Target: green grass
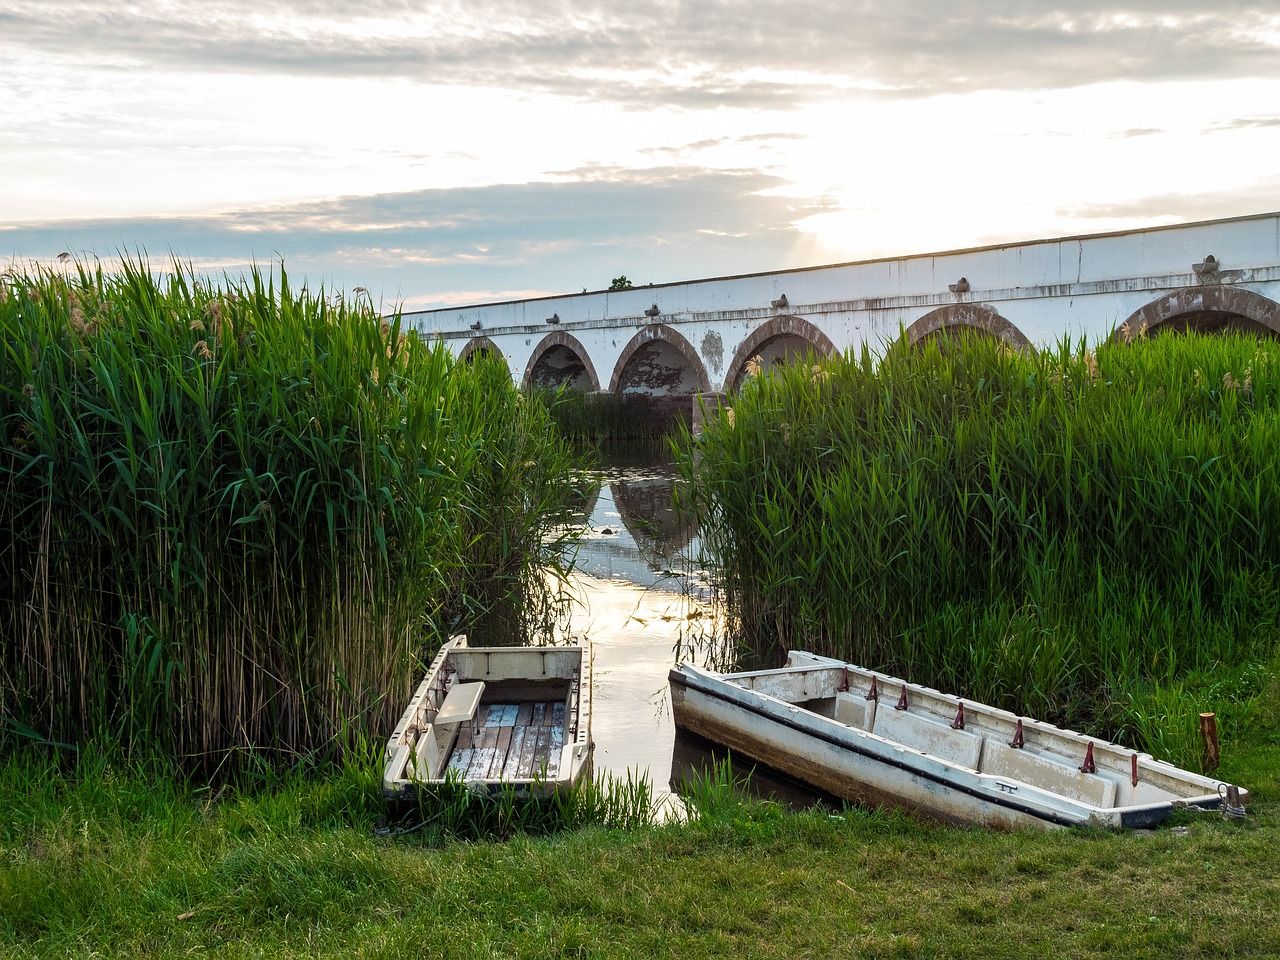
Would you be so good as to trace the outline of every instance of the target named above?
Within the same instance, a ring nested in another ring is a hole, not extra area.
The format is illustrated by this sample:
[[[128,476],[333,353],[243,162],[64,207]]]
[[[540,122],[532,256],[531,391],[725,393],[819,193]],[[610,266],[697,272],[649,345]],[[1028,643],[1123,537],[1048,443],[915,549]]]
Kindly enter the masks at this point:
[[[376,838],[376,770],[354,766],[323,780],[277,773],[261,784],[216,798],[144,768],[85,762],[78,778],[62,776],[28,756],[0,768],[0,952],[13,956],[177,956],[216,950],[219,956],[664,957],[1026,957],[1265,957],[1280,954],[1280,921],[1274,908],[1280,873],[1274,854],[1280,835],[1280,754],[1273,745],[1228,750],[1222,775],[1255,786],[1250,820],[1229,824],[1212,815],[1185,816],[1187,829],[1123,835],[1084,831],[1010,835],[930,825],[892,814],[860,811],[795,813],[705,790],[699,820],[633,830],[591,827],[545,837],[462,843],[423,837]]]
[[[623,777],[604,774],[594,779],[586,778],[571,786],[547,790],[536,787],[525,793],[506,783],[493,792],[471,790],[460,777],[451,777],[439,784],[417,784],[411,797],[398,800],[385,819],[379,833],[400,837],[420,833],[423,837],[468,840],[505,838],[518,834],[535,835],[596,825],[629,828],[651,826],[662,818],[664,805],[655,798],[649,778],[629,772]],[[712,792],[718,784],[711,784],[706,789]],[[728,780],[721,789],[729,793]]]
[[[1077,344],[1023,355],[989,338],[962,338],[913,350],[904,343],[815,366],[793,365],[750,381],[685,454],[691,504],[703,525],[703,542],[720,568],[732,635],[757,658],[770,659],[788,648],[812,648],[1027,714],[1125,739],[1182,764],[1195,764],[1194,714],[1213,709],[1232,734],[1248,728],[1273,676],[1280,637],[1280,343],[1239,336],[1171,336],[1088,349]]]

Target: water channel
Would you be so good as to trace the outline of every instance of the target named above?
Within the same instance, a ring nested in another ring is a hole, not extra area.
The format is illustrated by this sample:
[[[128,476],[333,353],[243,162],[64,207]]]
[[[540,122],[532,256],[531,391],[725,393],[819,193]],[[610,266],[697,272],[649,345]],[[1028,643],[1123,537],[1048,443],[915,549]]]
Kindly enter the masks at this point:
[[[645,774],[658,797],[678,790],[681,782],[719,756],[700,741],[677,735],[671,712],[667,673],[678,662],[689,660],[721,670],[731,656],[717,612],[696,526],[680,513],[676,503],[681,484],[673,461],[659,453],[606,455],[599,469],[582,476],[587,501],[576,525],[575,564],[567,586],[570,608],[562,639],[590,640],[594,655],[592,728],[595,774]],[[815,796],[788,781],[735,763],[735,774],[750,774],[751,792],[797,806],[811,805]]]

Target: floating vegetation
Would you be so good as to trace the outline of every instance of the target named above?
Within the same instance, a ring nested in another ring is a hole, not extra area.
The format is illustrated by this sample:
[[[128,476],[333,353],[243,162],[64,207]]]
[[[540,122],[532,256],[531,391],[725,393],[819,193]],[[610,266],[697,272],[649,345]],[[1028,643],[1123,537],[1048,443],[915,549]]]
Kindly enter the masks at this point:
[[[275,762],[336,755],[364,735],[390,730],[423,663],[455,624],[496,641],[499,628],[519,636],[556,614],[542,567],[560,554],[546,536],[574,461],[542,405],[519,395],[498,363],[459,363],[359,304],[291,287],[285,270],[212,285],[180,266],[161,276],[144,263],[125,263],[117,273],[89,267],[0,278],[0,590],[0,748],[22,738],[76,744],[98,734],[128,750],[155,750],[206,776],[251,756]]]
[[[1246,721],[1274,668],[1280,630],[1280,344],[1251,337],[1190,335],[1140,339],[1090,348],[1068,344],[1025,355],[987,337],[957,338],[830,361],[816,377],[808,367],[785,367],[749,382],[685,455],[684,469],[707,549],[720,567],[731,631],[756,654],[792,647],[812,649],[1019,711],[1139,739],[1180,763],[1195,763],[1194,713],[1216,707],[1228,728]]]

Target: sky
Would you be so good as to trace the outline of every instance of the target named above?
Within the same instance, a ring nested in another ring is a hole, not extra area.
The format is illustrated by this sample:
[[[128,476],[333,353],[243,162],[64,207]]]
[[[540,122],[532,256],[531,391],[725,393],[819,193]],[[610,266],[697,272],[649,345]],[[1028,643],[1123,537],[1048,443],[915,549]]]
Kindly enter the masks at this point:
[[[658,2],[463,2],[210,0],[204,4],[110,0],[0,0],[0,263],[50,262],[62,252],[105,261],[143,250],[155,264],[175,257],[215,276],[283,262],[292,279],[333,290],[365,288],[383,308],[421,308],[599,289],[621,274],[644,284],[1280,210],[1280,3],[990,0]]]

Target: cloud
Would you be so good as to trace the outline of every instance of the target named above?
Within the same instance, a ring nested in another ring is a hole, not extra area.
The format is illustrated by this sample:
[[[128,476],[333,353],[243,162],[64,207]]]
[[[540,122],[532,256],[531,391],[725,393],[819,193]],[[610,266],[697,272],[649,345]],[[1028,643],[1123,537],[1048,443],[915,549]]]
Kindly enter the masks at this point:
[[[1238,118],[1214,124],[1207,132],[1218,132],[1226,130],[1251,129],[1280,127],[1280,116],[1271,116],[1267,117],[1252,117]]]
[[[1190,193],[1170,193],[1144,196],[1129,200],[1084,205],[1058,210],[1058,216],[1080,221],[1116,221],[1136,226],[1250,215],[1269,210],[1280,210],[1280,176],[1274,176],[1259,182],[1226,190],[1207,190]]]
[[[359,285],[417,307],[487,299],[494,291],[563,292],[605,286],[610,278],[624,272],[638,282],[659,282],[706,274],[780,268],[797,235],[796,222],[834,207],[828,199],[765,196],[782,181],[760,173],[662,168],[630,171],[596,167],[593,179],[562,183],[544,182],[365,196],[233,212],[217,216],[27,223],[0,230],[0,259],[51,261],[61,251],[91,257],[146,250],[155,260],[171,254],[209,273],[239,273],[252,263],[284,259],[292,274],[305,273],[313,282],[346,289]]]
[[[770,144],[780,142],[804,141],[812,138],[809,134],[782,132],[764,132],[755,134],[736,136],[725,136],[703,139],[682,144],[657,146],[644,148],[641,152],[648,155],[661,156],[672,158],[687,156],[705,150],[751,144]]]
[[[1190,0],[1082,0],[1073,4],[1008,0],[994,17],[988,0],[933,0],[909,4],[851,4],[837,0],[799,4],[785,0],[659,0],[653,3],[481,0],[416,5],[395,0],[370,0],[357,8],[330,0],[287,0],[268,9],[247,0],[217,0],[201,4],[154,2],[125,6],[106,0],[0,0],[0,44],[124,69],[143,65],[175,69],[349,77],[368,76],[535,91],[644,107],[667,103],[700,109],[721,106],[769,107],[855,91],[921,95],[987,89],[1043,89],[1119,79],[1151,80],[1275,76],[1280,72],[1280,16],[1272,5],[1224,0],[1209,10]]]

